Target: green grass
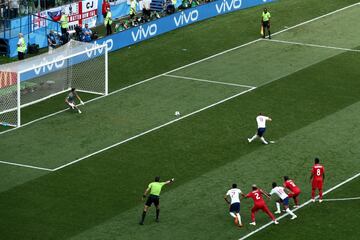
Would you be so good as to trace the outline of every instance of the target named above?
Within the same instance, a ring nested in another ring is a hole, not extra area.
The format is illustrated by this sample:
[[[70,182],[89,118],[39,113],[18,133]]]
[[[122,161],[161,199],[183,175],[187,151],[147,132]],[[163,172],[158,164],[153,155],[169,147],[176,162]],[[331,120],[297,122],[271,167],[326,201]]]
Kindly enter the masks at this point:
[[[359,151],[358,128],[360,103],[358,74],[359,53],[313,48],[260,41],[254,44],[174,73],[178,75],[257,86],[255,90],[140,137],[56,172],[48,172],[0,164],[0,173],[3,177],[0,187],[1,220],[0,231],[3,239],[148,239],[155,236],[159,239],[237,239],[254,229],[247,225],[244,229],[235,228],[222,198],[228,187],[235,181],[245,193],[254,182],[269,191],[271,181],[280,181],[283,175],[290,175],[302,189],[301,202],[307,200],[310,194],[309,173],[314,156],[319,156],[326,168],[327,176],[325,188],[329,188],[359,172],[360,166],[357,157]],[[17,162],[53,168],[99,149],[175,119],[173,112],[177,109],[186,114],[246,90],[238,87],[177,79],[165,76],[84,106],[84,115],[78,115],[67,112],[1,136],[2,153],[0,160]],[[114,90],[257,38],[260,7],[238,12],[193,25],[132,47],[110,54],[110,89]],[[353,19],[359,11],[357,7],[276,36],[280,39],[355,48],[359,46],[354,37],[359,30],[353,27]],[[337,208],[335,202],[306,207],[298,212],[299,217],[294,223],[285,218],[278,227],[271,226],[253,239],[274,239],[289,229],[299,229],[301,236],[286,234],[286,239],[300,239],[313,236],[312,214],[318,214],[316,225],[319,232],[330,228],[341,233],[351,230],[344,224],[334,227],[326,213],[333,210],[336,215],[347,214],[348,208]],[[357,1],[308,1],[280,1],[269,6],[274,17],[273,31],[304,21]],[[141,196],[145,187],[157,174],[164,179],[175,176],[177,182],[163,190],[161,202],[161,224],[154,223],[154,209],[150,211],[144,227],[137,224],[142,210]],[[273,119],[266,136],[277,141],[274,145],[264,146],[259,143],[248,144],[245,139],[255,131],[254,119],[259,110],[269,114]],[[24,120],[28,121],[45,114],[63,108],[61,97],[24,109]],[[244,200],[242,205],[243,220],[248,223],[252,201]],[[258,212],[257,221],[259,226],[268,222],[268,217]],[[349,196],[345,187],[333,193],[335,198],[339,192]],[[347,220],[357,222],[357,216],[348,214]],[[330,31],[316,32],[322,26],[327,26]],[[327,235],[319,235],[318,239],[329,239]],[[344,36],[341,41],[332,34]],[[274,209],[274,202],[269,202],[270,209]],[[354,230],[351,236],[355,237],[359,230]]]

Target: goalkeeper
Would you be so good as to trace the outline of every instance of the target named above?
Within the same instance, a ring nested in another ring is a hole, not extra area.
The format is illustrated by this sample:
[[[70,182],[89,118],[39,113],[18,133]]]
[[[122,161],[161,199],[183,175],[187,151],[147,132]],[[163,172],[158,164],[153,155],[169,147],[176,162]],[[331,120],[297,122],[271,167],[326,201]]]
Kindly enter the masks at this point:
[[[66,104],[72,109],[76,109],[80,115],[81,113],[81,111],[75,103],[75,98],[77,98],[83,106],[84,104],[84,103],[79,96],[75,90],[75,88],[72,88],[68,95],[65,99]]]

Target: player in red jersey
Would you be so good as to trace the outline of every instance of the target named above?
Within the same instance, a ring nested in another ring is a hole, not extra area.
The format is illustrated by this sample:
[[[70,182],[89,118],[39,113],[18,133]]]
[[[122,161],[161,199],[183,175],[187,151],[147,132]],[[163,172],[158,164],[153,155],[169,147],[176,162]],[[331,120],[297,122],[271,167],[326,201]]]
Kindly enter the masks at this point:
[[[311,195],[312,199],[312,202],[315,202],[315,190],[318,189],[319,191],[319,200],[320,204],[322,202],[323,192],[323,184],[325,177],[325,171],[323,166],[319,164],[319,158],[315,158],[315,163],[313,167],[312,166],[310,181],[312,181],[312,191]]]
[[[251,217],[252,221],[250,224],[255,226],[256,225],[255,218],[255,214],[258,210],[262,210],[264,212],[273,220],[274,224],[278,224],[273,214],[271,213],[262,197],[262,193],[263,194],[268,198],[270,199],[270,195],[261,189],[259,189],[256,185],[252,185],[252,191],[246,195],[246,198],[252,198],[254,202],[254,205],[252,209],[251,210]]]
[[[284,176],[284,181],[283,186],[291,191],[288,195],[289,198],[293,198],[295,203],[294,209],[295,208],[299,207],[299,201],[298,196],[300,195],[301,191],[299,187],[295,184],[293,180],[289,179],[289,177],[288,176]]]

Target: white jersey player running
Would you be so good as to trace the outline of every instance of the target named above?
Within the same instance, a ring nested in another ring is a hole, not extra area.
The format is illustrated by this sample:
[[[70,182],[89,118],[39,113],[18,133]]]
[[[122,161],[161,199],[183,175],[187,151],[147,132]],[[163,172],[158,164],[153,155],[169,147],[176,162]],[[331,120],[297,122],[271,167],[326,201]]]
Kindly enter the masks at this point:
[[[298,217],[289,209],[289,199],[288,195],[285,191],[285,188],[281,186],[277,186],[277,185],[274,181],[272,184],[272,190],[270,191],[270,195],[276,194],[279,198],[279,199],[276,203],[277,211],[274,213],[279,214],[281,213],[280,206],[280,202],[282,202],[287,213],[291,215],[291,218],[292,220]]]
[[[248,138],[248,142],[250,143],[258,137],[259,137],[261,141],[265,144],[269,144],[268,143],[263,136],[266,130],[266,122],[268,121],[272,121],[272,119],[270,117],[262,115],[262,113],[259,113],[259,114],[256,118],[258,128],[257,132],[252,138]]]
[[[225,201],[230,205],[229,211],[231,216],[234,218],[234,222],[236,226],[242,227],[243,225],[241,220],[240,211],[240,195],[244,197],[245,196],[241,191],[241,190],[237,188],[237,184],[232,184],[232,188],[231,189],[227,191],[226,195],[224,197]],[[228,199],[229,196],[231,200],[231,203]]]

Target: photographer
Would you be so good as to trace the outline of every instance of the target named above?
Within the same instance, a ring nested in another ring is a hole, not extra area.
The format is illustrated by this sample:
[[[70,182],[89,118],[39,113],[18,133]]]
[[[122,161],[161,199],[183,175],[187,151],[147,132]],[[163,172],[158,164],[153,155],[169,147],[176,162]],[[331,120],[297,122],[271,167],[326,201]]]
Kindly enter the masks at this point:
[[[49,34],[47,36],[48,43],[49,53],[50,53],[58,46],[57,37],[53,30],[50,30]]]

